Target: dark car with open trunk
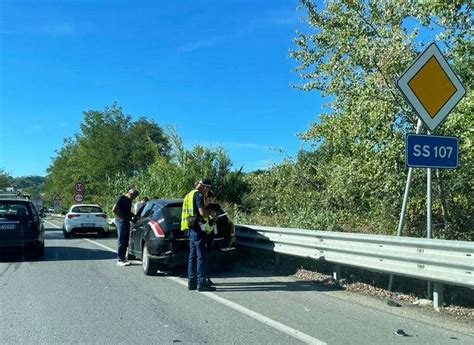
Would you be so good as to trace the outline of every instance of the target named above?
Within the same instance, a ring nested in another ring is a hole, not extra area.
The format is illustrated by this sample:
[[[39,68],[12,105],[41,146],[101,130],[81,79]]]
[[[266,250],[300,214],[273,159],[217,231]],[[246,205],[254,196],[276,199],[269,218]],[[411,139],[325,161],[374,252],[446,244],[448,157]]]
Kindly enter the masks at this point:
[[[183,199],[156,199],[148,202],[139,210],[135,220],[132,224],[130,234],[130,240],[127,255],[128,260],[137,259],[142,260],[144,273],[148,275],[156,274],[158,270],[170,267],[187,265],[189,249],[189,239],[187,234],[180,229]],[[208,243],[209,257],[208,264],[216,269],[232,270],[237,258],[237,251],[234,246],[235,240],[235,228],[233,223],[219,204],[209,204],[207,207],[215,213],[216,230],[212,240]]]

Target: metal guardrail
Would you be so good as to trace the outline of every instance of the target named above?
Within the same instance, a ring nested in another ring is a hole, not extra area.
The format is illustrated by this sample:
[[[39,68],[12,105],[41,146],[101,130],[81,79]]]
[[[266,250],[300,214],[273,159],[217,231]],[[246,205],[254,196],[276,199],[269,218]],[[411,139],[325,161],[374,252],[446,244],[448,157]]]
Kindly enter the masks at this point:
[[[247,225],[236,225],[237,244],[242,246],[266,250],[289,255],[324,260],[332,264],[351,266],[398,275],[411,277],[435,282],[434,294],[434,304],[437,309],[438,301],[442,301],[442,284],[448,284],[474,288],[474,242],[430,239],[349,233],[318,231]]]

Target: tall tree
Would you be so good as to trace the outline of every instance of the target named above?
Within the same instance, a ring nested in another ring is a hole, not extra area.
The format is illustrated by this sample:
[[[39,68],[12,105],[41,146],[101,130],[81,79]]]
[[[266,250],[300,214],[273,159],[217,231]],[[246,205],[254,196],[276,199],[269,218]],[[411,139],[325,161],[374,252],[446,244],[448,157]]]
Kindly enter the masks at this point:
[[[342,212],[344,221],[356,220],[360,224],[366,223],[367,219],[375,221],[393,233],[398,216],[406,171],[403,153],[405,133],[413,131],[416,116],[395,86],[394,81],[432,39],[418,32],[428,29],[437,32],[434,38],[459,71],[465,70],[462,76],[468,88],[468,94],[448,121],[438,132],[458,135],[463,142],[474,123],[468,105],[472,103],[472,74],[468,76],[465,63],[459,63],[472,49],[472,31],[471,4],[467,1],[434,2],[364,1],[328,1],[325,7],[320,9],[311,1],[303,0],[301,4],[307,11],[309,24],[312,30],[309,34],[299,34],[295,41],[298,47],[291,55],[299,62],[298,70],[304,82],[297,87],[307,91],[318,90],[323,94],[335,98],[330,103],[331,111],[322,115],[301,138],[314,142],[314,148],[322,154],[324,163],[319,165],[319,173],[329,180],[325,190],[333,200],[331,209]],[[451,208],[461,208],[464,214],[472,213],[472,206],[455,201],[472,195],[472,164],[462,164],[461,169],[443,175],[447,180],[462,177],[461,183],[467,190],[445,190],[450,197]],[[424,171],[416,171],[413,201],[410,205],[409,233],[422,235],[424,211],[420,207],[425,196]],[[473,145],[466,143],[461,149],[462,163],[469,163],[472,157]],[[445,199],[438,188],[435,217],[438,222],[442,205],[439,201]],[[452,126],[453,119],[463,117],[464,128]],[[458,236],[462,232],[458,218],[451,223],[458,226]]]
[[[57,192],[63,193],[67,200],[72,200],[72,189],[76,181],[82,181],[86,186],[86,200],[90,201],[99,200],[106,183],[110,177],[119,174],[131,176],[145,170],[159,156],[165,156],[169,150],[168,139],[156,122],[142,117],[134,122],[130,115],[125,115],[120,107],[115,103],[101,111],[93,110],[84,112],[84,118],[80,126],[80,132],[73,137],[67,139],[48,169],[47,189],[51,195]]]
[[[3,189],[7,187],[11,187],[12,185],[12,178],[5,170],[1,169],[0,170],[0,189]]]
[[[416,115],[395,86],[395,80],[422,50],[434,39],[454,66],[468,90],[466,96],[437,132],[460,136],[461,167],[455,171],[441,172],[436,180],[434,212],[435,235],[440,237],[466,239],[474,237],[473,224],[474,205],[466,200],[473,200],[473,153],[472,130],[474,123],[472,115],[472,10],[470,1],[424,2],[329,0],[319,7],[310,0],[301,0],[301,7],[306,11],[309,28],[294,39],[296,47],[290,54],[298,64],[296,68],[303,82],[294,86],[306,91],[317,91],[329,98],[328,111],[322,113],[300,137],[312,144],[312,151],[300,153],[297,158],[274,168],[266,174],[254,177],[253,191],[264,191],[274,199],[269,210],[288,220],[297,220],[312,228],[320,226],[374,232],[395,233],[407,171],[404,156],[404,138],[406,133],[413,132]],[[422,236],[425,230],[426,173],[418,169],[415,173],[408,214],[408,234]],[[287,195],[294,195],[297,202],[288,201]],[[446,214],[450,209],[453,215],[447,221]]]

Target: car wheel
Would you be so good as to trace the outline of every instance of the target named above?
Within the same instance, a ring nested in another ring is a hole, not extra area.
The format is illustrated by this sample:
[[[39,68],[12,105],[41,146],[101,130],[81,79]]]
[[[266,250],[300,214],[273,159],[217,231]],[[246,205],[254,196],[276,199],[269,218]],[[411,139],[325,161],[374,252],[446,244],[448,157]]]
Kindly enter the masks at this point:
[[[63,229],[63,235],[65,239],[67,239],[71,238],[71,234],[69,233]]]
[[[99,233],[99,237],[100,236],[103,238],[107,238],[108,236],[108,232],[104,231],[103,231]]]
[[[142,265],[144,273],[149,276],[157,275],[158,268],[158,264],[156,260],[150,258],[147,247],[144,244],[143,250],[143,254]]]

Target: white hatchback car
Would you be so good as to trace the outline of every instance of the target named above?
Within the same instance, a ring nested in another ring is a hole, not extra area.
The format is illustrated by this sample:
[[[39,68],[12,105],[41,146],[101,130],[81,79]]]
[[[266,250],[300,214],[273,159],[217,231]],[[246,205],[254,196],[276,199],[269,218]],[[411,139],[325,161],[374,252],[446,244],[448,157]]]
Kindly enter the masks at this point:
[[[93,204],[77,204],[71,206],[64,219],[63,228],[63,234],[65,238],[69,238],[75,234],[80,233],[96,233],[105,237],[108,235],[109,227],[107,216],[99,205]]]

